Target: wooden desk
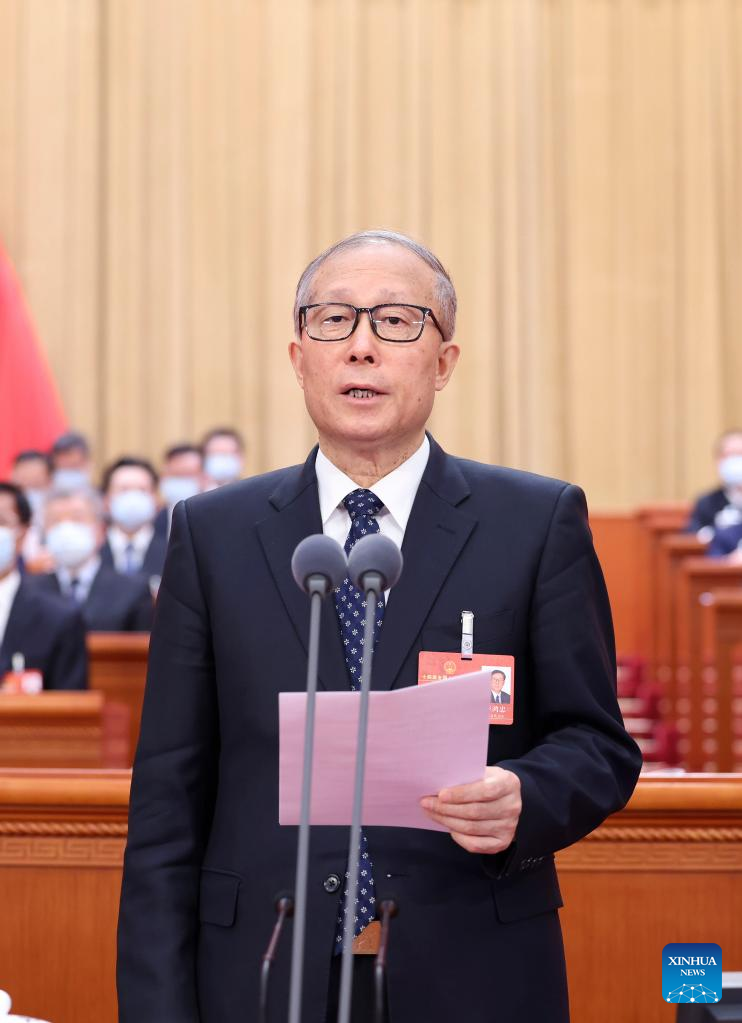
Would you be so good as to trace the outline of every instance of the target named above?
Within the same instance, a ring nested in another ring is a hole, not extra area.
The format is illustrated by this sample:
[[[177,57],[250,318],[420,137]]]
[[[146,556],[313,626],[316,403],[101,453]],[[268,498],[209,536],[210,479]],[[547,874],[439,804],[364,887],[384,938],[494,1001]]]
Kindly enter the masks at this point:
[[[0,694],[0,764],[4,767],[103,767],[106,763],[106,752],[104,740],[104,695],[98,692],[83,692],[49,691],[31,695]]]
[[[685,765],[692,770],[710,770],[715,762],[716,743],[713,735],[704,733],[704,725],[709,719],[720,718],[713,672],[704,673],[704,650],[701,605],[715,589],[742,586],[742,565],[733,565],[721,559],[705,558],[688,558],[681,564],[678,579],[677,622],[676,627],[679,640],[679,654],[674,691],[676,695],[674,713],[683,737],[681,749]]]
[[[713,650],[712,654],[716,728],[713,738],[717,746],[712,759],[720,771],[742,771],[742,589],[719,589],[703,595],[700,611],[701,616],[707,620],[701,630],[702,636],[712,636]]]
[[[664,708],[666,712],[675,707],[677,670],[683,636],[678,627],[676,607],[677,601],[678,575],[683,562],[690,557],[701,557],[708,545],[691,534],[670,533],[659,536],[655,553],[655,576],[654,597],[656,604],[653,617],[656,627],[656,677],[663,685],[668,696],[668,701]]]
[[[660,951],[669,940],[717,941],[723,948],[725,970],[742,968],[742,776],[706,775],[668,778],[643,777],[627,809],[606,822],[597,832],[557,856],[565,905],[562,917],[568,961],[573,1023],[628,1023],[673,1023],[675,1009],[660,1001]],[[61,1023],[116,1023],[114,979],[115,935],[129,786],[129,772],[47,771],[0,771],[0,905],[4,908],[0,944],[3,979],[20,1011]]]
[[[565,905],[562,916],[569,975],[572,1023],[634,1023],[674,1023],[677,1007],[661,1002],[661,951],[671,941],[719,942],[724,952],[724,970],[742,970],[742,780],[742,775],[692,775],[663,779],[653,775],[642,778],[628,807],[583,841],[557,855],[560,879]]]
[[[104,693],[107,700],[125,705],[129,711],[129,749],[132,758],[136,747],[140,727],[149,643],[149,633],[88,633],[87,640],[89,663],[89,688]]]

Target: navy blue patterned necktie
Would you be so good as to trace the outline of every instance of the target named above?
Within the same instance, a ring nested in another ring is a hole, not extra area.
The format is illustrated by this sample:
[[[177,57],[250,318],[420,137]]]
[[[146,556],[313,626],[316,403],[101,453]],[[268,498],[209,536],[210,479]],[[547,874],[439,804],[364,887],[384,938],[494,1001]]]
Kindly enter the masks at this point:
[[[366,604],[365,595],[346,577],[334,595],[351,689],[359,691],[361,684]],[[376,516],[384,504],[369,490],[358,489],[346,496],[343,502],[351,518],[351,526],[344,547],[347,555],[363,535],[380,532]],[[362,829],[359,852],[360,862],[358,891],[355,900],[355,915],[354,936],[358,935],[375,917],[375,888],[366,835]],[[342,950],[344,916],[348,909],[348,891],[346,886],[342,897],[337,921],[335,951],[338,955]],[[383,592],[378,598],[376,619],[374,627],[374,647],[377,642],[384,614],[385,604]]]

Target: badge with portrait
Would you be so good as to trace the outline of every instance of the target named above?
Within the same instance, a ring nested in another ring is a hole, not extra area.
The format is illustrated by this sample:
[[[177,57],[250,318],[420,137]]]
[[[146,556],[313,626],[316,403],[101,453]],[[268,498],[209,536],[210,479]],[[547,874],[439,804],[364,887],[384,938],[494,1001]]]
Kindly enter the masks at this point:
[[[459,653],[428,651],[422,650],[419,655],[418,668],[418,684],[423,684],[473,672],[478,670],[490,672],[490,690],[489,721],[491,725],[512,725],[514,716],[514,657],[509,655],[483,654],[475,654],[469,659],[463,659]]]

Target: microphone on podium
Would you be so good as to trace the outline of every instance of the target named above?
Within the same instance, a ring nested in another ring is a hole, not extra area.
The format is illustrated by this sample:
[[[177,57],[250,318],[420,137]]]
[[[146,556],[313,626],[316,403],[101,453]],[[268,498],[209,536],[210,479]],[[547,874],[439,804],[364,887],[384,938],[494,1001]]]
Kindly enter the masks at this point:
[[[332,590],[341,584],[347,573],[347,560],[344,550],[335,540],[323,534],[314,534],[302,540],[295,549],[291,564],[293,576],[298,586],[310,596],[310,617],[307,674],[307,694],[300,821],[298,834],[291,972],[289,999],[289,1023],[300,1023],[303,973],[309,851],[309,829],[319,642],[321,602]]]
[[[282,935],[283,927],[286,919],[292,917],[294,913],[294,900],[289,892],[281,892],[276,897],[274,901],[277,917],[268,947],[262,958],[260,981],[260,994],[259,1017],[260,1023],[268,1023],[268,1002],[269,984],[272,965],[275,960],[279,942]]]
[[[391,589],[399,579],[403,566],[402,552],[393,541],[379,532],[362,537],[352,548],[348,560],[348,576],[355,586],[364,592],[366,599],[363,664],[362,671],[353,808],[348,857],[348,897],[352,907],[358,885],[359,873],[358,851],[360,845],[369,703],[374,643],[374,628],[379,598],[386,589]],[[352,909],[345,914],[338,1016],[338,1023],[349,1023],[351,1006],[353,976],[352,963],[353,959],[354,915]],[[377,984],[377,1015],[380,1010]],[[385,968],[383,960],[381,978]],[[388,918],[386,932],[388,938]]]

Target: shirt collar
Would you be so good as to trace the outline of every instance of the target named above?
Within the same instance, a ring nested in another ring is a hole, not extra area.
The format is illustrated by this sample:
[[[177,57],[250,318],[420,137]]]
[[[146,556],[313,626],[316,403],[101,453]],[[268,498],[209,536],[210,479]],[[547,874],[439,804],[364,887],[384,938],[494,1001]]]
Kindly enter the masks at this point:
[[[67,592],[71,586],[72,578],[77,579],[80,584],[86,588],[90,587],[100,567],[101,561],[100,556],[96,555],[74,571],[62,566],[57,569],[57,575],[63,591]]]
[[[5,602],[9,605],[12,604],[21,582],[21,576],[19,570],[14,568],[4,579],[0,581],[0,603]]]
[[[404,462],[369,488],[382,502],[387,512],[392,516],[403,531],[406,527],[415,497],[429,457],[430,443],[426,433],[419,448]],[[323,527],[337,508],[342,506],[343,499],[351,492],[359,488],[355,482],[332,463],[319,448],[315,462],[321,515]]]

